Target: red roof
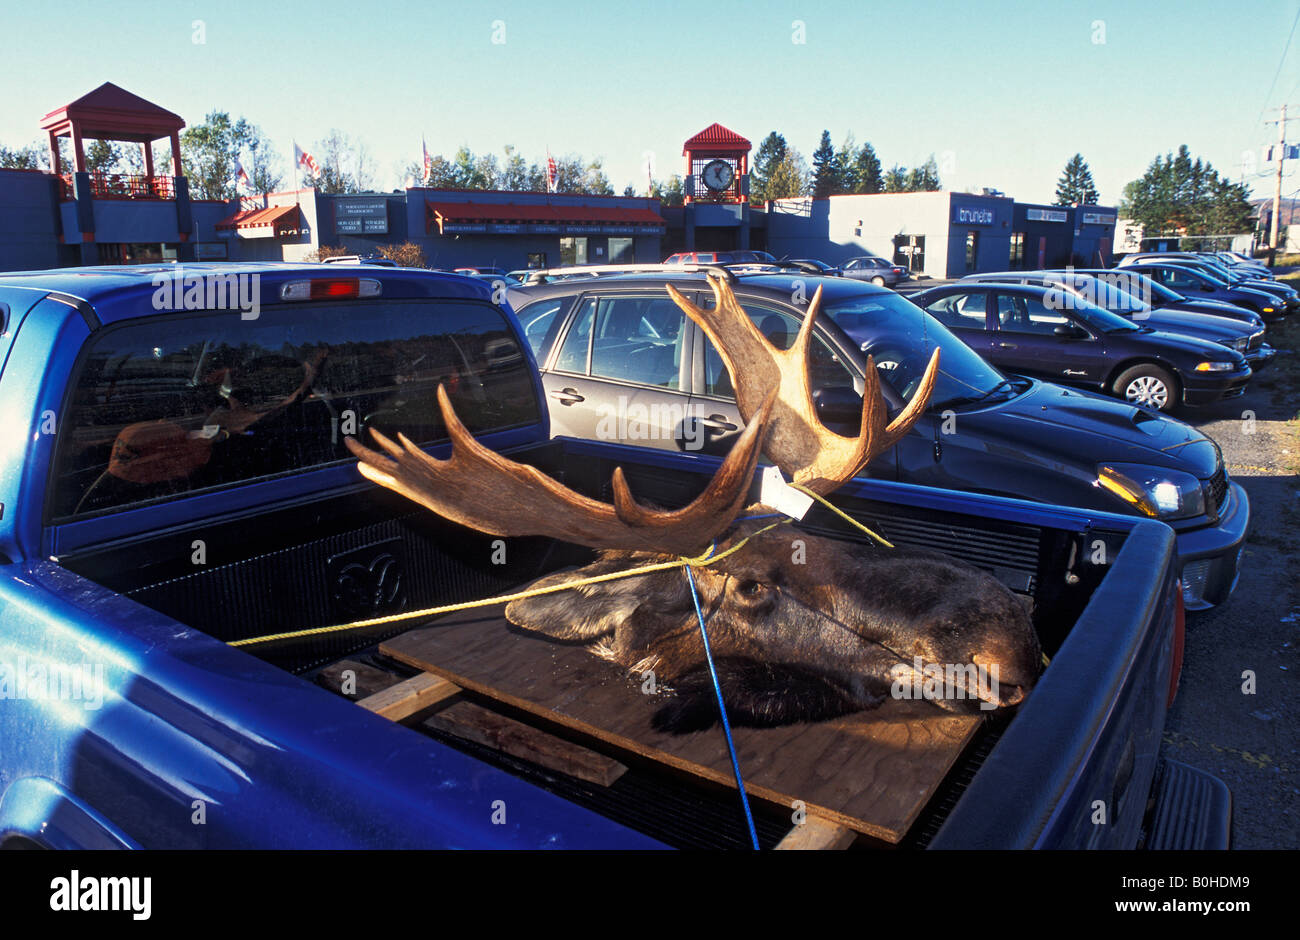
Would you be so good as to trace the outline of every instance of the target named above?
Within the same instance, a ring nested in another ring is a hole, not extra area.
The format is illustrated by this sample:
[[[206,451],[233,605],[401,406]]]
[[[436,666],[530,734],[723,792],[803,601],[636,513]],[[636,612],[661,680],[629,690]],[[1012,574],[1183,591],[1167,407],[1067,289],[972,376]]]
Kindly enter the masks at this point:
[[[68,131],[74,122],[84,138],[147,142],[168,136],[185,127],[185,121],[179,116],[113,84],[107,82],[68,104],[45,115],[41,122],[40,128],[57,132]]]
[[[289,205],[237,211],[216,224],[216,230],[238,230],[242,231],[271,229],[261,234],[278,234],[294,232],[298,229],[298,205]]]
[[[715,122],[686,141],[684,145],[683,156],[694,150],[708,150],[730,152],[748,152],[752,147],[751,141]]]
[[[440,202],[428,201],[426,205],[431,229],[444,223],[472,223],[483,222],[537,224],[563,223],[576,224],[612,224],[665,225],[665,221],[655,210],[648,208],[625,208],[606,206],[500,203],[464,202]]]

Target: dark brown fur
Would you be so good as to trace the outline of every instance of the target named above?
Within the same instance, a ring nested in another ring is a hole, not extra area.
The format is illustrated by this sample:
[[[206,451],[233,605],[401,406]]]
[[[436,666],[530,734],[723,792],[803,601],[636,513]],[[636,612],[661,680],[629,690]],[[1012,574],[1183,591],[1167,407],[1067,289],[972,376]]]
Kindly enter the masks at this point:
[[[1019,701],[1038,676],[1041,653],[1025,608],[1012,593],[986,573],[942,554],[864,546],[812,536],[784,526],[754,537],[742,550],[712,566],[693,569],[729,717],[736,724],[767,726],[820,719],[877,706],[891,694],[891,669],[918,656],[927,664],[996,663],[1002,704]],[[656,682],[673,688],[672,699],[655,715],[658,728],[680,732],[710,727],[717,719],[717,708],[685,572],[668,570],[511,602],[505,614],[517,626],[566,642],[601,643],[607,656],[624,667],[653,670]],[[635,567],[667,558],[645,553],[609,551],[581,570],[548,576],[537,586]],[[753,521],[740,523],[719,543],[722,549],[762,526]],[[952,697],[935,703],[952,711],[978,711],[979,701]],[[795,539],[804,542],[805,562],[794,563]]]

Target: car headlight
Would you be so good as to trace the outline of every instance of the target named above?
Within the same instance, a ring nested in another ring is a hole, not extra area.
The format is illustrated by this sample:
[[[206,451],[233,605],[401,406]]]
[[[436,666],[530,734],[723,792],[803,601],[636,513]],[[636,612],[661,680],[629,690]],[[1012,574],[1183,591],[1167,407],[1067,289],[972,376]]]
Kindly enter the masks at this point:
[[[1240,352],[1246,352],[1250,341],[1249,337],[1238,337],[1230,340],[1223,340],[1221,344]]]
[[[1185,472],[1141,465],[1114,463],[1099,466],[1096,485],[1110,492],[1143,514],[1154,518],[1177,519],[1199,516],[1205,513],[1204,495],[1199,479]]]
[[[1231,362],[1206,361],[1198,363],[1195,367],[1195,371],[1200,372],[1223,372],[1232,371],[1237,368],[1235,364]]]

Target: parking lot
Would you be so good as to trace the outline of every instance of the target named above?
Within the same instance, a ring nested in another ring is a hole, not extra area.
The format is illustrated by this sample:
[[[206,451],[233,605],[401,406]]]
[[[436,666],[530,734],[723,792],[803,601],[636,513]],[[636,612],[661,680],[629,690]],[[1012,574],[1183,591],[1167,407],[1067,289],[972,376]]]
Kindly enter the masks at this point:
[[[1295,773],[1300,762],[1294,731],[1300,718],[1297,696],[1297,646],[1300,642],[1300,593],[1297,589],[1297,553],[1300,549],[1300,421],[1300,323],[1290,322],[1270,329],[1269,341],[1281,351],[1273,367],[1253,380],[1244,397],[1212,407],[1183,411],[1179,416],[1219,442],[1230,473],[1249,493],[1252,511],[1251,532],[1243,555],[1240,580],[1230,601],[1217,609],[1188,618],[1186,648],[1179,696],[1167,719],[1162,754],[1218,775],[1231,789],[1234,800],[1234,848],[1295,848],[1300,845],[1300,784]],[[1247,671],[1254,672],[1255,694],[1243,694]]]

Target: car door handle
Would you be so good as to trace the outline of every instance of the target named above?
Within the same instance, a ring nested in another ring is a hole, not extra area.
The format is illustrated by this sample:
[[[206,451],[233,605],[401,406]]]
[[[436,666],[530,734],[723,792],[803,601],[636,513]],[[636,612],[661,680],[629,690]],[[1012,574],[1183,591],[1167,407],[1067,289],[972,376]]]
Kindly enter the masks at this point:
[[[1009,349],[1013,349],[1018,348],[1017,344],[1003,342],[999,342],[997,345],[1001,348]]]
[[[563,388],[565,389],[550,392],[550,397],[558,401],[564,405],[570,405],[585,401],[585,397],[579,394],[576,389],[570,388]]]
[[[726,415],[715,414],[707,417],[699,419],[699,424],[711,429],[721,431],[733,431],[738,429],[739,426],[726,420]]]

